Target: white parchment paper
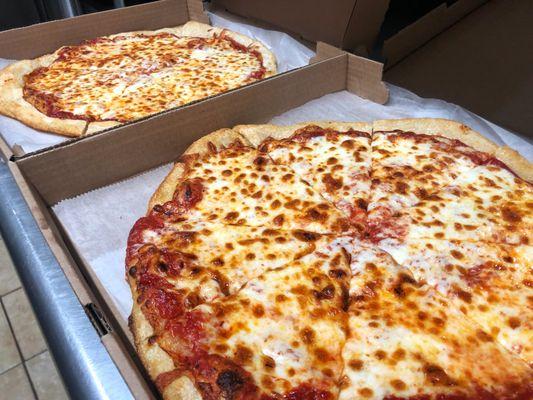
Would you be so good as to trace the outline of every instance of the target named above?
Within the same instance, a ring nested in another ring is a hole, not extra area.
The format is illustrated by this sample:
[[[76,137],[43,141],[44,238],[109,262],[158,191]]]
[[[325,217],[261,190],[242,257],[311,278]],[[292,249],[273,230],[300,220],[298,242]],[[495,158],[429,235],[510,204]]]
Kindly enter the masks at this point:
[[[211,20],[213,26],[229,29],[246,35],[265,44],[275,55],[277,59],[279,72],[283,72],[307,65],[314,52],[298,42],[285,33],[275,31],[271,31],[256,27],[245,23],[239,18],[226,13],[220,13],[220,15],[209,13]],[[28,153],[58,144],[70,139],[59,135],[47,133],[31,128],[16,120],[2,115],[0,115],[0,133],[11,148],[16,144],[22,147],[24,152]],[[0,70],[14,61],[13,60],[0,59]]]

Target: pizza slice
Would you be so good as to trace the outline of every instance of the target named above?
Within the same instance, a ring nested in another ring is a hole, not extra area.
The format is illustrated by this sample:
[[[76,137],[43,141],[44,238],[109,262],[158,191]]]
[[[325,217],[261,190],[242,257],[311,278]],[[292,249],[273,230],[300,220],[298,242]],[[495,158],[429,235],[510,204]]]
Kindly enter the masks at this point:
[[[426,199],[431,195],[452,182],[462,173],[470,170],[481,164],[495,162],[494,158],[485,151],[493,153],[497,147],[480,135],[465,126],[453,121],[432,119],[374,121],[373,126],[371,188],[368,208],[369,214],[368,226],[371,237],[377,240],[402,233],[405,223],[399,216],[400,212]]]
[[[220,225],[220,224],[196,221],[192,222],[173,222],[154,213],[139,219],[132,229],[129,237],[126,264],[128,278],[133,280],[138,290],[150,296],[154,294],[161,294],[167,301],[169,309],[172,304],[176,313],[181,313],[206,302],[235,293],[247,282],[268,270],[277,268],[317,251],[333,241],[331,237],[305,231],[282,231],[258,227]]]
[[[351,266],[353,274],[350,291],[349,324],[349,336],[342,353],[345,364],[340,396],[342,400],[363,398],[372,399],[524,399],[533,397],[533,372],[526,364],[497,344],[490,335],[475,324],[467,320],[463,314],[452,306],[446,298],[428,286],[417,282],[409,272],[395,263],[387,254],[374,249],[363,248],[357,253],[353,254]]]
[[[499,245],[479,242],[451,241],[432,239],[428,240],[422,239],[408,242],[398,247],[383,248],[391,254],[398,263],[408,268],[418,280],[423,281],[435,288],[458,309],[481,326],[506,348],[515,353],[533,366],[533,309],[532,305],[533,287],[533,246],[515,246]]]
[[[156,207],[156,212],[173,214],[178,218],[193,220],[202,220],[235,225],[260,226],[275,229],[298,229],[322,233],[344,232],[352,229],[344,215],[317,193],[288,167],[276,164],[265,154],[246,144],[245,139],[236,132],[229,130],[221,130],[203,138],[201,143],[190,149],[169,175],[155,197],[160,205]],[[237,140],[224,147],[215,144],[222,140],[227,143],[232,136]]]
[[[238,126],[234,128],[261,150],[269,155],[277,164],[286,165],[324,197],[342,211],[361,233],[365,229],[367,204],[370,187],[370,149],[371,125],[364,123],[338,123],[318,122],[310,124],[301,124],[289,126],[259,125]]]
[[[452,240],[469,240],[513,244],[526,244],[533,243],[533,188],[531,184],[518,177],[504,167],[492,165],[477,167],[459,176],[452,184],[409,209],[401,213],[399,220],[405,221],[404,230],[393,231],[390,237],[414,240],[421,238],[432,238]]]
[[[142,332],[136,333],[136,340],[144,340],[144,347],[149,351],[149,341],[171,357],[175,367],[154,379],[165,398],[242,399],[335,399],[338,394],[338,380],[342,372],[341,351],[345,336],[345,312],[349,268],[347,257],[341,247],[336,246],[327,253],[313,253],[283,267],[270,270],[251,280],[236,294],[199,306],[176,318],[161,312],[144,299],[135,303],[140,305],[133,313],[135,319],[145,318],[155,325],[155,336],[140,339]],[[137,321],[134,326],[141,327]]]

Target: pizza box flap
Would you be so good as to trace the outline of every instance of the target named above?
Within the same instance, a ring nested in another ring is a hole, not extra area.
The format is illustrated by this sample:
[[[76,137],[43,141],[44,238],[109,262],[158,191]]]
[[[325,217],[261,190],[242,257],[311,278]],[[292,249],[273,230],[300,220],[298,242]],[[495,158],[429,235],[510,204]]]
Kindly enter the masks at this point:
[[[387,61],[387,67],[392,66],[419,47],[430,40],[441,32],[448,28],[467,14],[482,5],[487,0],[461,0],[449,5],[444,3],[384,41],[383,48],[383,54]]]
[[[77,44],[84,40],[116,33],[140,30],[150,30],[181,25],[190,20],[194,20],[205,23],[209,23],[207,15],[203,11],[202,0],[162,0],[151,3],[128,7],[65,19],[47,22],[0,32],[0,58],[11,59],[15,60],[33,58],[53,52],[62,46]]]

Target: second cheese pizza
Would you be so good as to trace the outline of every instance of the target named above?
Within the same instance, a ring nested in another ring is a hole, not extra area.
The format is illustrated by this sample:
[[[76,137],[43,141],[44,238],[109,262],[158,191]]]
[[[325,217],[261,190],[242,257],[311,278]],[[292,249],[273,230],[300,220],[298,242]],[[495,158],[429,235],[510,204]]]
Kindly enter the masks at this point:
[[[489,399],[524,400],[533,398],[533,170],[531,164],[509,148],[497,146],[464,125],[444,119],[376,121],[372,123],[310,122],[292,126],[249,125],[220,130],[198,140],[185,153],[152,197],[147,215],[137,221],[129,236],[125,268],[134,301],[130,324],[140,358],[165,399],[278,400],[440,400]]]
[[[276,60],[272,53],[263,45],[243,35],[192,21],[180,27],[124,33],[88,40],[74,46],[65,46],[53,53],[36,59],[19,61],[0,71],[0,113],[15,118],[36,129],[68,136],[79,136],[141,118],[236,88],[269,76],[276,73]]]

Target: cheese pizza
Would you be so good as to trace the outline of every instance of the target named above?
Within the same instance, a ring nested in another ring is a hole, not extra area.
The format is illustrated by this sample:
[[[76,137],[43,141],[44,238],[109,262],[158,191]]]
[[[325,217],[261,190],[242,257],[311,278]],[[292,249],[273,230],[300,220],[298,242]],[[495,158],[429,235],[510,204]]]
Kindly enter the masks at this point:
[[[192,21],[182,26],[151,31],[129,32],[88,40],[73,46],[65,46],[53,53],[35,59],[15,62],[0,72],[0,113],[17,119],[34,128],[68,136],[80,136],[167,110],[248,84],[276,73],[276,59],[264,45],[240,34]]]
[[[146,216],[139,219],[130,232],[126,258],[126,274],[134,299],[130,325],[141,361],[164,399],[282,400],[385,399],[389,400],[528,399],[533,398],[533,252],[531,214],[533,210],[532,165],[509,148],[499,147],[467,127],[453,121],[422,119],[379,121],[372,123],[309,122],[291,126],[245,125],[213,132],[192,144],[152,196]]]

